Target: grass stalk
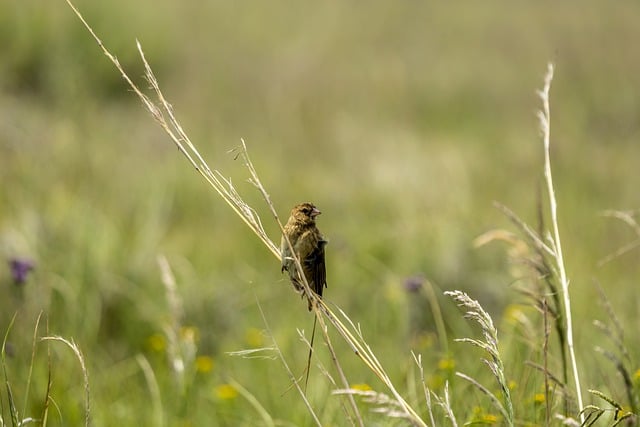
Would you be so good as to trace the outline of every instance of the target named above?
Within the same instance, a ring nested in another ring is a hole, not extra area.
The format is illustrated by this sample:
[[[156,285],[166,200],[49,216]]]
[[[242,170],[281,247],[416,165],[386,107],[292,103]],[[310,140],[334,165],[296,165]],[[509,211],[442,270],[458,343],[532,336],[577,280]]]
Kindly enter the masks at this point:
[[[143,374],[151,397],[152,408],[153,406],[154,425],[158,427],[164,427],[164,419],[162,407],[160,389],[157,380],[150,363],[144,355],[138,354],[135,359]]]
[[[0,356],[2,367],[4,379],[5,387],[7,394],[7,398],[9,409],[10,418],[14,426],[18,426],[20,424],[16,406],[12,391],[11,384],[9,381],[6,366],[6,346],[8,339],[9,334],[12,328],[16,318],[17,314],[15,312],[8,326],[2,343],[2,347],[0,352]],[[3,414],[4,412],[4,406],[1,407]]]
[[[416,355],[413,351],[412,353],[413,359],[419,370],[421,382],[425,400],[427,406],[429,418],[432,426],[436,426],[431,404],[431,393],[429,389],[426,384],[424,369],[422,362],[422,355],[420,354]]]
[[[273,344],[273,348],[278,356],[288,375],[292,385],[295,387],[302,399],[314,422],[317,426],[321,427],[322,425],[309,401],[308,400],[293,372],[290,368],[275,339],[270,329],[269,324],[260,304],[258,304],[258,307],[267,331],[268,332]]]
[[[445,295],[451,296],[459,306],[466,308],[465,318],[476,322],[482,329],[484,340],[468,338],[456,339],[455,342],[463,342],[471,344],[485,351],[491,357],[482,359],[484,361],[497,381],[501,391],[502,398],[502,402],[490,390],[468,375],[457,372],[456,375],[468,381],[474,385],[485,394],[489,396],[495,407],[500,411],[504,418],[506,425],[514,426],[514,417],[513,404],[508,384],[506,378],[504,366],[498,347],[498,334],[491,317],[482,307],[479,302],[470,298],[466,293],[459,291],[446,291]]]
[[[71,341],[59,336],[47,336],[40,339],[43,341],[54,341],[61,342],[71,349],[80,363],[81,370],[83,375],[84,391],[85,426],[90,426],[90,393],[88,372],[83,354],[77,345],[72,339]]]
[[[437,404],[441,407],[445,414],[445,415],[450,421],[453,427],[458,427],[457,419],[456,418],[451,407],[451,404],[449,390],[449,383],[447,380],[444,387],[443,396],[441,397],[437,395],[433,392],[431,392]]]
[[[435,323],[438,336],[438,341],[444,354],[449,354],[448,339],[444,320],[440,306],[434,288],[434,284],[430,280],[426,280],[424,288],[426,292],[429,304],[433,317]]]
[[[548,319],[549,313],[547,302],[546,298],[542,298],[542,308],[541,306],[543,321],[543,344],[542,349],[544,381],[545,403],[545,425],[550,426],[551,406],[551,401],[550,403],[551,393],[549,382],[550,378],[548,362],[549,350],[549,338],[550,332]]]
[[[25,395],[23,409],[22,413],[26,415],[29,398],[31,382],[32,378],[33,371],[33,367],[35,362],[37,335],[41,318],[42,316],[42,312],[40,312],[37,318],[32,341],[32,345],[31,360],[29,366],[29,371],[27,377]]]
[[[247,402],[253,407],[259,416],[262,422],[262,425],[266,427],[275,427],[276,423],[268,412],[260,403],[257,398],[239,383],[232,379],[228,381],[230,385],[237,390],[240,395],[244,397]]]
[[[543,110],[538,113],[541,129],[543,133],[544,151],[544,174],[547,187],[552,227],[552,235],[553,257],[556,262],[562,293],[566,330],[566,342],[574,381],[576,397],[580,413],[581,421],[584,421],[583,408],[583,402],[574,344],[571,302],[569,291],[569,283],[565,269],[557,216],[557,203],[553,183],[550,158],[550,137],[551,121],[549,96],[554,68],[549,62],[544,82],[544,88],[538,92],[543,104]]]

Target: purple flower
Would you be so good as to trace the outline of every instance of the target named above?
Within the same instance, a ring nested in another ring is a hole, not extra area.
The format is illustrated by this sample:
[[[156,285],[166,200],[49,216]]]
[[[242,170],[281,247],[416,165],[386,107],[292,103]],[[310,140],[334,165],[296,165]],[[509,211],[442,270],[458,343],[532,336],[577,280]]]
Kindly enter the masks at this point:
[[[33,262],[27,259],[13,258],[9,260],[9,263],[12,277],[16,285],[21,285],[26,282],[28,273],[33,270],[35,266]]]
[[[416,275],[406,278],[404,281],[404,288],[407,292],[412,293],[419,292],[423,285],[425,280],[422,275]]]

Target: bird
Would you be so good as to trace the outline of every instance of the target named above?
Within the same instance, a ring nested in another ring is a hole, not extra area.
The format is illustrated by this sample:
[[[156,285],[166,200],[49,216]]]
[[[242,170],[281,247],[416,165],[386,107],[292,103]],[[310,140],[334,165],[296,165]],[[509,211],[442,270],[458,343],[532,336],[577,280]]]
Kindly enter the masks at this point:
[[[326,284],[325,247],[327,243],[316,225],[315,218],[322,213],[316,206],[309,202],[305,202],[294,206],[285,227],[281,241],[281,258],[282,262],[281,273],[287,271],[294,288],[304,296],[304,285],[293,256],[294,252],[300,263],[304,276],[311,290],[321,298]],[[317,316],[314,320],[308,354],[304,387],[305,393],[309,377],[311,360],[313,352],[313,346],[317,321]],[[308,311],[312,310],[312,299],[307,295],[308,305]]]
[[[305,202],[294,206],[284,229],[281,244],[282,273],[287,272],[294,287],[298,292],[303,293],[303,281],[299,274],[291,249],[300,261],[304,276],[312,291],[321,298],[326,284],[325,247],[327,242],[316,226],[316,217],[322,213],[315,205],[309,202]],[[308,297],[308,308],[310,312],[312,308],[311,298]],[[292,246],[288,244],[287,239]]]

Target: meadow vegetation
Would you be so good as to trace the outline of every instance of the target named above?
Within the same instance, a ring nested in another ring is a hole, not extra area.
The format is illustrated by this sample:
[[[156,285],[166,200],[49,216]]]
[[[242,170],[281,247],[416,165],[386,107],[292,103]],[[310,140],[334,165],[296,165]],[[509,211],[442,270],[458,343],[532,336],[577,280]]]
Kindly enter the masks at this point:
[[[549,60],[556,65],[551,94],[551,157],[559,228],[572,305],[575,349],[587,424],[610,425],[639,408],[638,272],[637,173],[640,168],[640,61],[632,42],[640,38],[639,5],[627,1],[605,6],[599,2],[506,4],[346,3],[121,1],[95,2],[80,0],[75,4],[138,86],[148,88],[136,46],[137,38],[178,119],[209,165],[221,171],[260,216],[269,238],[278,243],[280,230],[238,153],[243,138],[264,187],[283,221],[292,205],[309,199],[323,211],[317,223],[328,240],[326,304],[337,313],[341,309],[355,323],[397,390],[427,425],[476,424],[559,425],[558,414],[580,420],[571,370],[565,371],[560,279],[546,231],[554,229],[543,171],[544,153],[537,111],[543,107],[538,95]],[[298,331],[308,337],[314,320],[273,256],[194,170],[160,129],[64,1],[11,0],[0,2],[0,271],[0,330],[3,334],[0,425],[84,425],[88,411],[92,425],[314,425],[310,412],[291,382],[282,358],[297,377],[303,374],[308,350]],[[364,425],[407,425],[407,418],[395,418],[393,395],[330,325],[331,344],[351,387],[341,385],[326,343],[318,337],[306,398],[322,425],[350,425],[348,395],[354,398]]]

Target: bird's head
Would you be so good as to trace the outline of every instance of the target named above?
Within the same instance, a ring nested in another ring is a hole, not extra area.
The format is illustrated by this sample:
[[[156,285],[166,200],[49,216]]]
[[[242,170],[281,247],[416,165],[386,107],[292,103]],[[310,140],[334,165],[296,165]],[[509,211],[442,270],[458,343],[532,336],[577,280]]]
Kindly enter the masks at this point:
[[[292,209],[291,216],[293,218],[298,222],[302,224],[311,224],[315,222],[315,217],[321,214],[321,211],[312,204],[307,202],[297,205]]]

